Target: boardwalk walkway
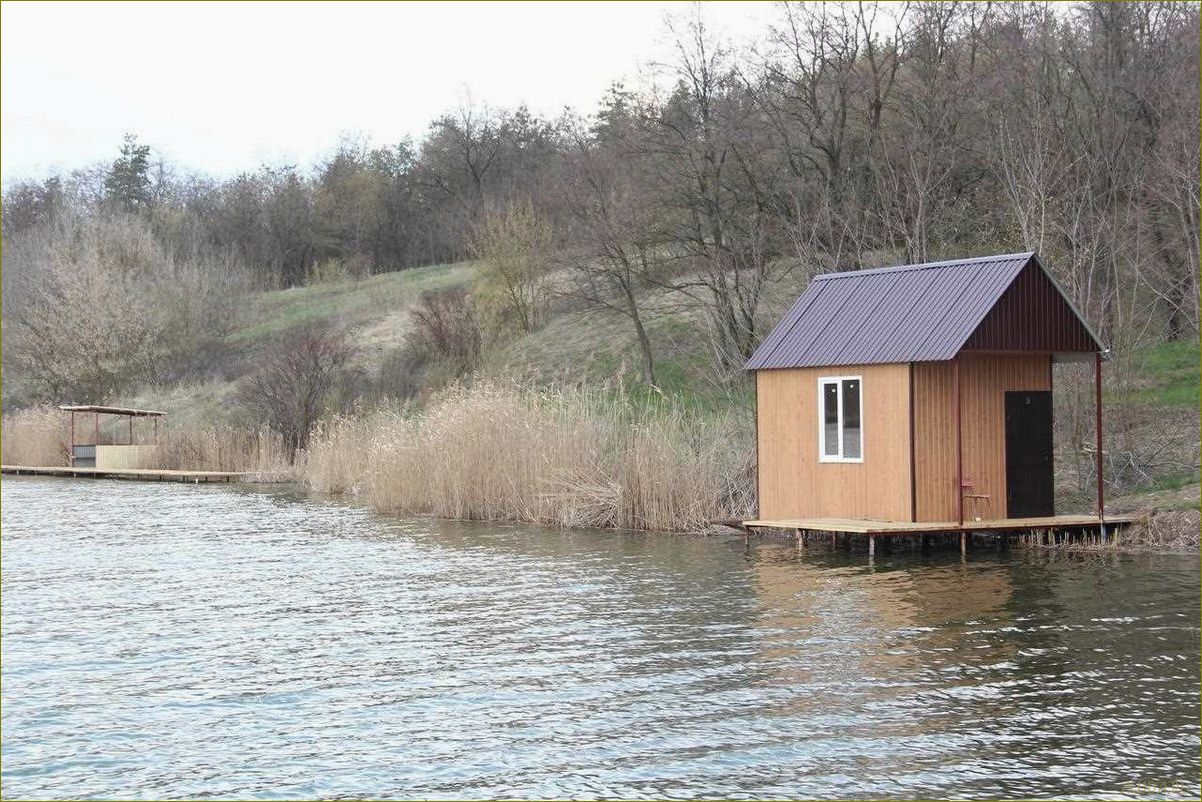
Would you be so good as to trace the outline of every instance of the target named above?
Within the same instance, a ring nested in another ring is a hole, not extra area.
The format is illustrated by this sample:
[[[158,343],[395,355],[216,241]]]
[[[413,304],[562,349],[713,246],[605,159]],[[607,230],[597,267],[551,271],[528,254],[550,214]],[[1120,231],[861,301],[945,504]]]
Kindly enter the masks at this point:
[[[197,483],[243,481],[256,474],[249,472],[207,471],[143,469],[113,469],[53,466],[35,466],[1,465],[0,474],[33,475],[151,481],[168,481]]]

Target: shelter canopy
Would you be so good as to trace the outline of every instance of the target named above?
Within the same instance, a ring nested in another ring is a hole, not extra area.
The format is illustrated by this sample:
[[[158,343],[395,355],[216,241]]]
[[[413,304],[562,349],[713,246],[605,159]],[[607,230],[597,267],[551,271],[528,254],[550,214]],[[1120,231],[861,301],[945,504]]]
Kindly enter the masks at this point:
[[[94,405],[60,405],[59,410],[71,412],[93,413],[135,417],[161,417],[167,414],[162,411]]]

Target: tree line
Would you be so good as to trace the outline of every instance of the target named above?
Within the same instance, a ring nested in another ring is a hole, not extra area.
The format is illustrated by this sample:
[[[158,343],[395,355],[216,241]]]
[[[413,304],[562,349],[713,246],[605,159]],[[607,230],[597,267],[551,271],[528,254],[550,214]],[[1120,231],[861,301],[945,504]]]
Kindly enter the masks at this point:
[[[1102,336],[1117,346],[1198,336],[1199,316],[1199,6],[1195,3],[862,3],[782,3],[754,46],[737,49],[708,27],[702,7],[667,22],[671,51],[644,86],[614,85],[588,114],[569,111],[555,117],[466,103],[434,120],[423,138],[382,146],[348,137],[312,165],[272,165],[224,179],[208,177],[167,162],[131,135],[110,164],[10,186],[3,195],[6,323],[30,295],[21,290],[44,262],[20,254],[45,252],[25,245],[68,221],[132,219],[166,259],[219,270],[226,286],[233,263],[258,287],[288,287],[334,275],[361,275],[479,257],[488,271],[478,291],[499,301],[472,314],[483,321],[494,312],[518,330],[538,327],[549,296],[547,274],[566,275],[554,291],[580,304],[615,310],[629,320],[649,381],[655,382],[655,356],[648,332],[648,293],[668,293],[700,311],[718,368],[734,370],[766,333],[764,298],[784,275],[989,253],[1036,249]],[[459,313],[443,301],[428,301],[424,314],[447,330]],[[478,331],[451,346],[459,356],[479,348]],[[20,263],[9,280],[10,254]]]

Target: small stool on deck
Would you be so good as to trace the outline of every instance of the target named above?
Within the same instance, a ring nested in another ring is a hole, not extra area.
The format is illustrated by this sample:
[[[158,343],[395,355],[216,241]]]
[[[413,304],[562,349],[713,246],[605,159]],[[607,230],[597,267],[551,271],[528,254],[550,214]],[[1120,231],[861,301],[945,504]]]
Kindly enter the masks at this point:
[[[981,510],[982,504],[987,515],[991,513],[991,496],[988,494],[982,494],[964,491],[971,491],[975,489],[975,485],[971,479],[966,478],[962,481],[961,486],[962,498],[970,505],[968,516],[971,520],[978,521],[982,521]]]

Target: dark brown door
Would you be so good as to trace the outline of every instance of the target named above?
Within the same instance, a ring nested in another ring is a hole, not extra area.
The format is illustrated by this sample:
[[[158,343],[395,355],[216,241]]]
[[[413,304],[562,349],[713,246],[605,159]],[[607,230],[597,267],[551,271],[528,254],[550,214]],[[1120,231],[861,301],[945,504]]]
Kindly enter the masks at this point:
[[[1052,393],[1048,391],[1013,391],[1005,393],[1005,414],[1007,505],[1007,517],[1012,518],[1054,516],[1053,441]]]

